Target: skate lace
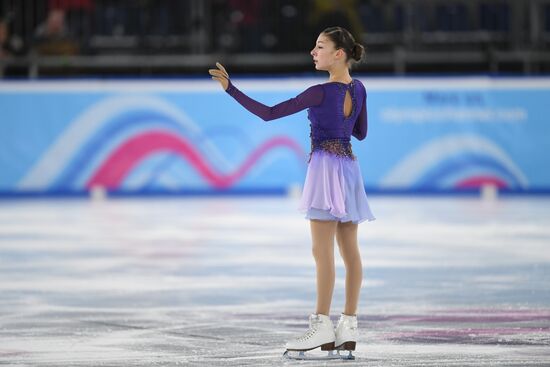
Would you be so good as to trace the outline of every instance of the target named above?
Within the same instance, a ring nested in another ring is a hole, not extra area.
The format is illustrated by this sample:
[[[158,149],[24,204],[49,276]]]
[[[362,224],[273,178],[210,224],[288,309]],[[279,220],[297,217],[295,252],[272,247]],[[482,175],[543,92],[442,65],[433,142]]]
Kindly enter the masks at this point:
[[[311,338],[316,333],[318,329],[315,326],[314,328],[310,328],[304,335],[297,339],[300,341],[304,341]]]
[[[298,341],[304,341],[309,339],[314,336],[317,332],[322,321],[318,319],[312,315],[311,317],[310,315],[310,327],[306,332],[306,333],[299,338],[298,337]]]

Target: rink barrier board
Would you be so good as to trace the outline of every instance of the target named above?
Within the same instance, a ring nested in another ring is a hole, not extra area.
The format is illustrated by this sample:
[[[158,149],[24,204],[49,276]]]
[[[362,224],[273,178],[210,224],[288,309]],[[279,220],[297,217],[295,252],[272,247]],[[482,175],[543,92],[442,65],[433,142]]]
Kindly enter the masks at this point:
[[[309,146],[309,125],[305,111],[267,124],[243,109],[210,80],[73,80],[69,81],[7,81],[0,84],[0,171],[0,196],[85,196],[94,187],[106,187],[110,196],[211,195],[284,195],[300,186],[305,176]],[[359,78],[366,86],[368,95],[369,133],[365,141],[352,140],[369,194],[476,194],[483,185],[494,185],[501,194],[548,194],[550,190],[550,171],[546,160],[550,155],[550,126],[546,119],[546,101],[550,100],[550,78],[510,78],[466,77],[462,78]],[[311,85],[325,82],[317,78],[247,79],[233,80],[239,88],[265,104],[272,105],[294,96]]]

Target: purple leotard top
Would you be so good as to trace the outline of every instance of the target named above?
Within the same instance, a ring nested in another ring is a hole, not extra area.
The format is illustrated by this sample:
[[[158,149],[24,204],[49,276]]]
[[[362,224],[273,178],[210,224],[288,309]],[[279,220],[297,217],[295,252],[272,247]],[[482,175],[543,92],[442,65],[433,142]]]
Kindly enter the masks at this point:
[[[296,113],[307,108],[311,131],[310,135],[311,139],[312,151],[321,150],[345,157],[354,158],[351,148],[350,139],[352,135],[359,140],[363,140],[367,134],[366,90],[363,84],[358,79],[353,79],[351,83],[329,82],[312,86],[295,97],[271,107],[265,105],[249,97],[234,86],[230,81],[226,92],[245,108],[265,121],[269,121]],[[349,91],[352,101],[352,110],[348,118],[344,114],[344,103],[346,91]]]

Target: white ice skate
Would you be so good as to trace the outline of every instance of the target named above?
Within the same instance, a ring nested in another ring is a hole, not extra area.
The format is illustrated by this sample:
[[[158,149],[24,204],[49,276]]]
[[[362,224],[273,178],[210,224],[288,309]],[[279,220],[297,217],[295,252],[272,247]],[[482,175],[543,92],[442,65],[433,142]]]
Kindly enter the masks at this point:
[[[312,314],[309,318],[309,322],[310,326],[307,332],[300,337],[287,343],[286,346],[286,350],[283,356],[288,359],[311,360],[342,359],[342,356],[334,352],[335,346],[335,334],[332,322],[328,316],[320,314]],[[321,351],[328,351],[327,356],[317,356],[304,353],[307,351],[311,351],[320,347]]]
[[[338,351],[343,350],[348,352],[348,359],[355,359],[351,352],[355,350],[358,335],[357,316],[349,316],[342,313],[337,324],[335,332],[335,346]]]

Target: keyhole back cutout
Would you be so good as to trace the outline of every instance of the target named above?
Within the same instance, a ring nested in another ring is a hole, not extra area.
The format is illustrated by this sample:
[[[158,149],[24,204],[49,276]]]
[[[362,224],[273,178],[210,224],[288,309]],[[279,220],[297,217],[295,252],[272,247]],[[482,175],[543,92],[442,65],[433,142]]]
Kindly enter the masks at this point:
[[[349,90],[346,90],[344,101],[344,112],[343,110],[344,116],[345,118],[349,118],[351,116],[353,107],[352,103],[352,99]]]

